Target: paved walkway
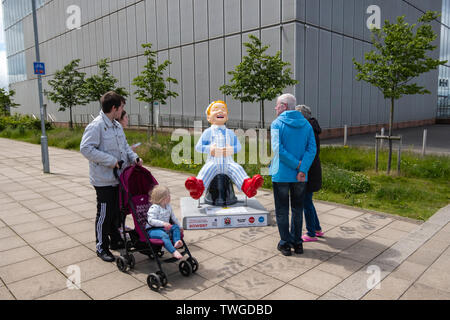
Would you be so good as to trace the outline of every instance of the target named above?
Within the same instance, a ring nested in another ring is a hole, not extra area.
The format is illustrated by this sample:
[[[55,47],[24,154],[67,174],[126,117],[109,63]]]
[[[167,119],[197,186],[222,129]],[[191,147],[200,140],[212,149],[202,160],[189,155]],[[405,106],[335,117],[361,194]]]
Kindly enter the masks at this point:
[[[199,272],[188,278],[181,276],[175,263],[163,265],[170,280],[168,286],[158,293],[151,291],[146,284],[147,273],[156,271],[156,264],[140,254],[135,254],[137,262],[135,269],[127,274],[120,272],[114,264],[102,262],[95,254],[94,224],[96,208],[95,193],[88,181],[88,162],[77,152],[49,148],[52,174],[43,175],[39,146],[4,139],[0,139],[0,282],[0,299],[290,299],[450,299],[450,206],[440,211],[424,224],[388,215],[372,213],[329,203],[317,202],[318,214],[327,237],[316,243],[306,243],[304,255],[284,257],[277,250],[278,232],[276,227],[198,231],[186,231],[186,240],[191,250],[200,263]],[[154,168],[150,169],[159,182],[171,187],[173,207],[179,215],[179,198],[187,195],[182,183],[188,175]],[[73,265],[81,269],[81,290],[67,290],[67,280],[73,278]],[[273,197],[271,192],[261,191],[257,198],[273,214]],[[375,265],[382,280],[380,289],[368,289],[374,274],[368,273]]]

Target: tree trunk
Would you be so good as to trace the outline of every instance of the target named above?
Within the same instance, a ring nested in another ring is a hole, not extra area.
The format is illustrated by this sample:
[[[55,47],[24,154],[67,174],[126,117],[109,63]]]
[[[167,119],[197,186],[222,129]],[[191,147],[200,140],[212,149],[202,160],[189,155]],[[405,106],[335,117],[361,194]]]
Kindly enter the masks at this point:
[[[391,110],[390,114],[389,131],[389,150],[388,163],[387,174],[389,175],[391,170],[392,158],[392,142],[391,138],[393,134],[393,130],[394,110],[394,102],[395,102],[394,98],[391,98]]]
[[[151,136],[153,136],[155,135],[154,128],[154,101],[152,101],[151,104],[149,111],[150,112],[149,117],[150,115],[150,122],[151,132]]]
[[[263,128],[265,127],[265,123],[264,108],[264,101],[261,101],[260,104],[260,110],[261,118],[260,116],[261,122],[260,127]]]
[[[71,130],[73,130],[73,122],[72,118],[73,120],[72,113],[72,107],[69,107],[70,113],[70,120],[69,125]]]

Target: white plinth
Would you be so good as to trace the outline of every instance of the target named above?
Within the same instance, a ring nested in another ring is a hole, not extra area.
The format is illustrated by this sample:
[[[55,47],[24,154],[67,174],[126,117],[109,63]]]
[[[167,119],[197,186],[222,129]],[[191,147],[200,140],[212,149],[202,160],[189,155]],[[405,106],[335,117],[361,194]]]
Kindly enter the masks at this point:
[[[238,203],[226,208],[212,206],[205,203],[203,198],[200,199],[200,208],[198,201],[188,197],[180,198],[180,205],[183,224],[183,228],[187,230],[215,229],[249,227],[264,227],[268,225],[269,212],[255,199],[248,199],[246,205],[244,196],[238,196]]]

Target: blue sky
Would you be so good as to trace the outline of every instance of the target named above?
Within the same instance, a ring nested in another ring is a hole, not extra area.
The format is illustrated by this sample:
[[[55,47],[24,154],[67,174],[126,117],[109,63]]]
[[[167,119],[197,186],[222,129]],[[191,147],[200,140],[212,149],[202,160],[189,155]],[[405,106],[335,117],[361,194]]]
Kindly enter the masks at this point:
[[[0,2],[0,87],[7,87],[8,84],[7,79],[7,70],[6,51],[6,47],[4,42],[3,21],[3,16],[2,5]]]

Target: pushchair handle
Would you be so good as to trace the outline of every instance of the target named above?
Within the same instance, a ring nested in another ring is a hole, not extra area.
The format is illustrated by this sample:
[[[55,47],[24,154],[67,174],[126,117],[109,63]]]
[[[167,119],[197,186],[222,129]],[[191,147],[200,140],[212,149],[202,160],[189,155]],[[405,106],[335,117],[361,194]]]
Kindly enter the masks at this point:
[[[119,168],[115,167],[113,170],[114,176],[117,178],[115,179],[119,179],[118,170],[123,168],[122,167],[122,166],[124,162],[123,160],[119,161],[118,164]]]

